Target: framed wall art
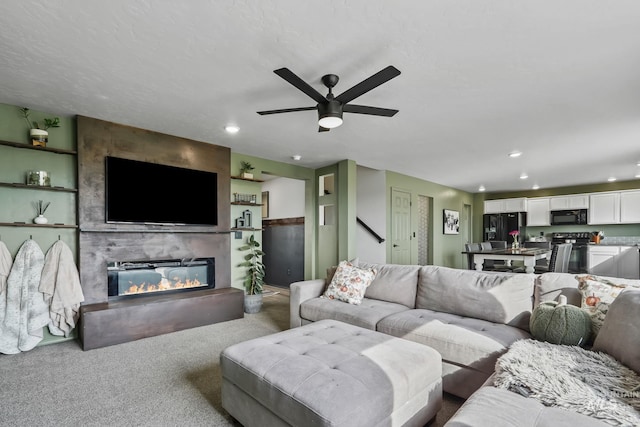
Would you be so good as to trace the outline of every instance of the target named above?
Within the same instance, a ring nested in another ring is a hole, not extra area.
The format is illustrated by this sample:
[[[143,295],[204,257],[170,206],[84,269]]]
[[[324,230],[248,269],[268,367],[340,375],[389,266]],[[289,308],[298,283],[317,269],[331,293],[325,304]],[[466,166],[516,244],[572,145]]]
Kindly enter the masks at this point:
[[[446,236],[446,234],[459,234],[460,221],[459,218],[459,211],[444,209],[443,212],[443,232]]]

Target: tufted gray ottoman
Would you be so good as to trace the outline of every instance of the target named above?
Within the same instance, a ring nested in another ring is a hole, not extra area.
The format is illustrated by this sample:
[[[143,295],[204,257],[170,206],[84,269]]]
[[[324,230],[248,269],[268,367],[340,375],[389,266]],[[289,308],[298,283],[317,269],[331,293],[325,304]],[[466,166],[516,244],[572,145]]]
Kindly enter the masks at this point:
[[[222,406],[244,426],[346,426],[352,427],[397,426],[422,426],[435,416],[442,404],[441,373],[441,355],[430,347],[355,326],[332,320],[322,321],[233,345],[225,349],[221,355],[222,383]]]

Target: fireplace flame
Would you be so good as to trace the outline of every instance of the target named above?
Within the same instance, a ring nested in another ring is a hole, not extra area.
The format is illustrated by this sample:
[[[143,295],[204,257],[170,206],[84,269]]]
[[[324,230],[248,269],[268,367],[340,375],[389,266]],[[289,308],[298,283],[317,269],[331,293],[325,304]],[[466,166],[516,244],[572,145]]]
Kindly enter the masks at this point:
[[[173,280],[169,280],[163,277],[158,284],[149,284],[145,283],[135,284],[133,282],[129,281],[130,287],[122,294],[126,295],[165,291],[179,289],[191,288],[203,286],[203,284],[197,279],[192,280],[188,279],[184,281],[180,280],[177,276]]]

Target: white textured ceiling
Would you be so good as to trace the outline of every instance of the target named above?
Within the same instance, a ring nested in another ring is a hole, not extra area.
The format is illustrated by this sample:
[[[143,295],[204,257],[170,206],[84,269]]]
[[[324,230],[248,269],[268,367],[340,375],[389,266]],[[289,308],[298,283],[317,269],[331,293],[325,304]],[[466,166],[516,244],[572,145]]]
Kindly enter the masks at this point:
[[[83,115],[230,147],[232,151],[315,168],[349,158],[369,168],[390,170],[475,193],[481,184],[489,191],[525,190],[538,183],[542,188],[604,182],[610,176],[631,181],[640,170],[636,164],[640,159],[640,0],[572,0],[504,1],[456,0],[391,2],[379,0],[319,1],[281,0],[240,1],[96,0],[20,1],[0,3],[0,102],[63,115]],[[391,64],[403,74],[352,102],[401,110],[393,119],[346,113],[344,125],[329,132],[317,133],[317,115],[311,111],[260,117],[255,111],[315,105],[312,100],[272,72],[286,66],[324,95],[320,77],[329,73],[340,75],[336,95]],[[222,128],[229,122],[241,127],[237,135],[227,135]],[[506,155],[515,149],[525,153],[516,160]],[[290,159],[295,153],[303,157],[299,163]],[[527,180],[518,179],[522,172],[530,175]]]

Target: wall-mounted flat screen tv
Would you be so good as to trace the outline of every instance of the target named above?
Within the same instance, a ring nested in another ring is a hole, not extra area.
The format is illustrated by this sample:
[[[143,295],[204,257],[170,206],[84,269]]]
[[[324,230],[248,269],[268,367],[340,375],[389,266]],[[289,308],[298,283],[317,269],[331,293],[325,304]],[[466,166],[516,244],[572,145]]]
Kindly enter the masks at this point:
[[[113,223],[136,223],[174,225],[218,225],[217,206],[217,173],[120,158],[107,156],[105,177],[106,187],[106,221]]]

